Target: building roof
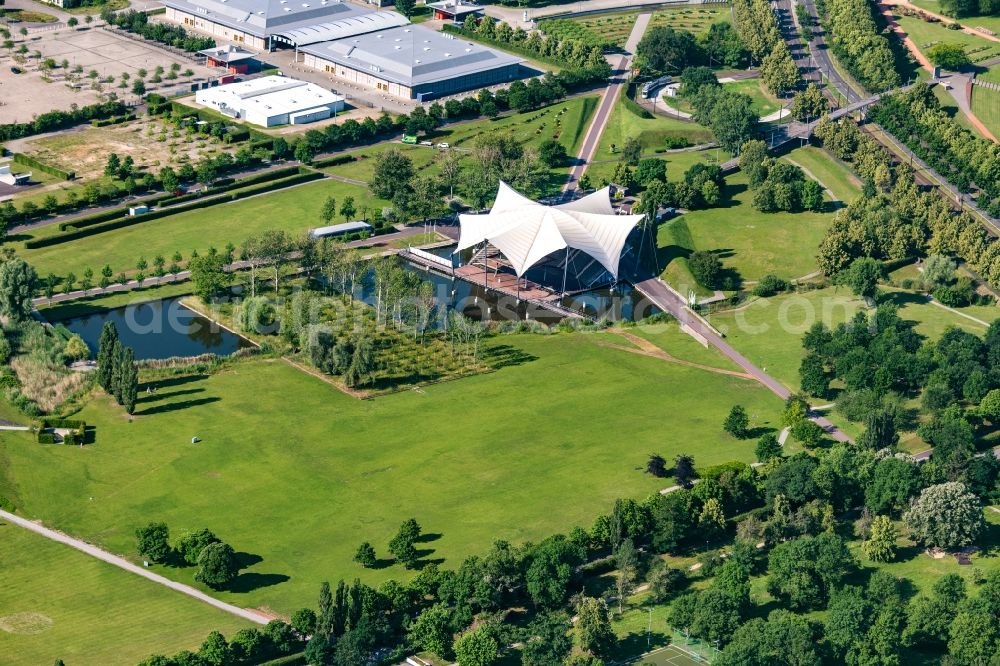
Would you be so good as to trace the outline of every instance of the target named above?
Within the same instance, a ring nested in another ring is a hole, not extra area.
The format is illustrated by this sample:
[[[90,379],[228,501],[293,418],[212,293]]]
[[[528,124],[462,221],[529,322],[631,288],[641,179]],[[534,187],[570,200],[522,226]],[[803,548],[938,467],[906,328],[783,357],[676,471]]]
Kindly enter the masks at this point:
[[[545,206],[521,195],[501,181],[495,202],[490,212],[486,215],[460,214],[460,237],[456,252],[487,241],[500,250],[519,276],[551,253],[568,248],[584,251],[596,260],[613,275],[617,277],[620,257],[628,236],[632,230],[642,219],[643,215],[616,215],[611,207],[609,188],[604,188],[576,201],[554,206]]]
[[[198,91],[195,97],[199,103],[209,103],[220,108],[227,107],[234,111],[254,111],[271,116],[308,110],[313,110],[317,107],[342,102],[345,98],[317,85],[287,77],[273,75],[238,82]]]
[[[371,225],[363,221],[352,221],[343,223],[327,226],[317,228],[310,231],[310,236],[317,238],[325,236],[336,235],[361,231],[367,231],[372,229]]]
[[[260,37],[267,37],[276,32],[328,22],[370,12],[366,9],[349,4],[344,0],[160,0],[167,6]]]
[[[304,52],[361,71],[369,72],[383,79],[411,87],[473,74],[486,70],[519,63],[524,59],[497,51],[475,43],[417,25],[410,25],[393,28],[328,42],[313,44],[300,49]]]
[[[220,62],[231,63],[254,58],[256,57],[256,53],[248,50],[245,50],[235,45],[230,44],[207,49],[197,52],[199,54]]]
[[[484,7],[472,3],[458,2],[455,0],[443,0],[438,2],[428,3],[427,6],[435,10],[454,16],[459,16],[472,13],[484,12]]]
[[[381,11],[347,17],[340,20],[315,24],[275,33],[276,36],[300,47],[311,44],[345,38],[409,24],[409,20],[401,14],[395,12]]]

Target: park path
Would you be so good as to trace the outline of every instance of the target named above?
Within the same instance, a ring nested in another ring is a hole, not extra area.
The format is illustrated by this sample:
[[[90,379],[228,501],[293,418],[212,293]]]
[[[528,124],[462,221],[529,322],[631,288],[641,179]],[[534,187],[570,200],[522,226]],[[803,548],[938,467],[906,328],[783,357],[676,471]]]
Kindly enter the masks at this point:
[[[617,58],[617,63],[612,62],[612,73],[608,85],[603,92],[596,111],[583,141],[575,164],[571,169],[563,189],[564,194],[572,192],[596,153],[597,147],[615,105],[628,79],[628,70],[634,53],[652,17],[652,13],[645,13],[638,16],[626,43],[623,55]]]
[[[107,563],[210,605],[216,608],[254,623],[263,625],[268,623],[273,617],[252,609],[247,609],[223,602],[192,587],[169,579],[91,544],[46,527],[38,523],[22,518],[4,510],[0,510],[0,518],[51,540],[71,547]]]

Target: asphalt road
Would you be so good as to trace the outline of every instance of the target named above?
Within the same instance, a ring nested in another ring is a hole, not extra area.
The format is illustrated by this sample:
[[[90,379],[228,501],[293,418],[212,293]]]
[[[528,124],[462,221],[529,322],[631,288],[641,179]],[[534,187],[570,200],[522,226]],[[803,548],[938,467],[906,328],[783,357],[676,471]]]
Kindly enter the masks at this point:
[[[613,72],[608,85],[603,92],[596,112],[583,142],[575,164],[571,169],[566,183],[563,188],[563,192],[569,192],[575,189],[580,178],[593,158],[614,106],[627,82],[627,75],[634,51],[646,30],[652,15],[647,13],[638,16],[625,46],[625,54],[617,58],[617,63],[612,63]]]

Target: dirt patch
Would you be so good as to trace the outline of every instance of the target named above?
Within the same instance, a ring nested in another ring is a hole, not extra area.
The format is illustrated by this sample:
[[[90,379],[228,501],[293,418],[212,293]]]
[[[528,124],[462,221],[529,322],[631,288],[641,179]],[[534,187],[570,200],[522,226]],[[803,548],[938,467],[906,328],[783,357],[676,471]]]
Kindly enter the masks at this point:
[[[40,634],[52,627],[54,623],[52,619],[43,614],[35,612],[22,612],[0,617],[0,630],[13,634],[30,635]]]

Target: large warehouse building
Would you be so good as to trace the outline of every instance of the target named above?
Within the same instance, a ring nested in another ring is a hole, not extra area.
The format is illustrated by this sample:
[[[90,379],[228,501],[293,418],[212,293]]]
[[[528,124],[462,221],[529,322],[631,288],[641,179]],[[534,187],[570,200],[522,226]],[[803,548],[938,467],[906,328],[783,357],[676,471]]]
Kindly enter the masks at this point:
[[[250,123],[265,127],[288,124],[303,124],[328,118],[334,113],[343,109],[345,98],[313,84],[281,76],[267,76],[202,90],[196,92],[196,102],[234,118],[242,119]]]
[[[162,0],[167,7],[167,18],[198,30],[258,49],[286,48],[295,49],[297,60],[332,77],[398,97],[423,100],[508,82],[526,75],[521,59],[454,36],[411,24],[403,15],[392,11],[373,11],[337,0]]]

